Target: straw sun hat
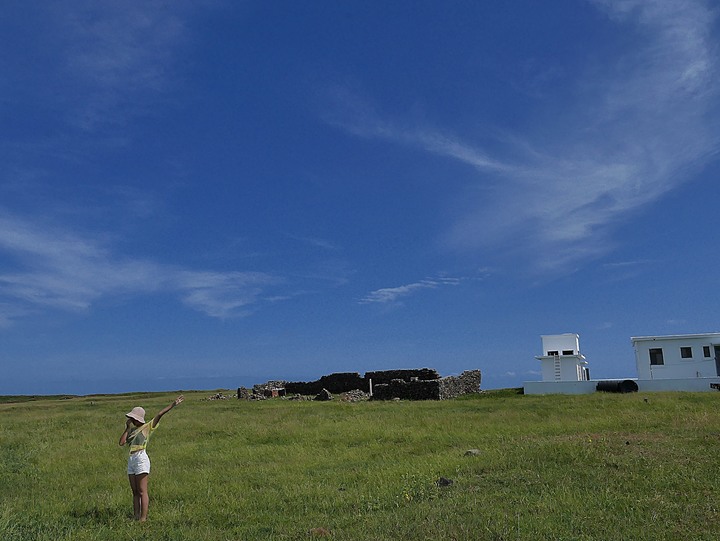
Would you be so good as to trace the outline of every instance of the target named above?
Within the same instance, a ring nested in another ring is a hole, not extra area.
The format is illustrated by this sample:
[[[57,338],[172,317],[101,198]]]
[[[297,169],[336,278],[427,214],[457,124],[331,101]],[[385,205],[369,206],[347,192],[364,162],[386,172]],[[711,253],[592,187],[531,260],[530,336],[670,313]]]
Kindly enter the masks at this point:
[[[145,422],[144,418],[145,411],[142,407],[135,407],[129,412],[125,416],[129,418],[134,419],[144,424]]]

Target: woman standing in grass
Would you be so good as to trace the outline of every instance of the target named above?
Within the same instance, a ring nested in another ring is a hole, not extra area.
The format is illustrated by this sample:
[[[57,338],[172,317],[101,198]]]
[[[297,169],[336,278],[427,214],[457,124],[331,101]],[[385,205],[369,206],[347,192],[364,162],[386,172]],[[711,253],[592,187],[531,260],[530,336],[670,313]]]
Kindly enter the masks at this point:
[[[148,488],[148,475],[150,471],[150,461],[146,451],[147,444],[152,434],[157,427],[160,420],[164,415],[176,406],[183,402],[184,398],[181,394],[169,405],[163,409],[149,422],[144,422],[145,410],[141,407],[134,407],[127,415],[126,427],[119,440],[119,446],[130,445],[130,450],[127,471],[133,496],[134,519],[143,522],[147,519],[149,501]]]

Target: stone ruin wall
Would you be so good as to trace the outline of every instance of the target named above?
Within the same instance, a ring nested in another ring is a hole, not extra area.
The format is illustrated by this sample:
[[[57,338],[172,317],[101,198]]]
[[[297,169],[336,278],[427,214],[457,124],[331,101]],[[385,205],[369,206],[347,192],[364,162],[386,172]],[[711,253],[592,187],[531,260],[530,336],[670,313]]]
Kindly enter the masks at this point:
[[[391,400],[396,399],[419,400],[438,400],[440,396],[440,380],[418,380],[409,382],[399,379],[394,379],[388,383],[373,385],[372,400]]]
[[[481,370],[469,370],[463,372],[458,376],[449,376],[441,379],[440,384],[439,399],[441,400],[454,398],[466,394],[481,392]]]
[[[440,379],[440,375],[435,369],[423,368],[422,369],[400,370],[396,370],[374,371],[366,372],[364,378],[368,381],[372,380],[373,385],[382,384],[388,384],[394,380],[401,380],[407,382],[419,380],[427,381]]]
[[[442,379],[436,370],[425,368],[421,369],[376,371],[366,372],[363,378],[359,373],[339,373],[323,376],[318,380],[309,382],[270,381],[264,384],[253,386],[253,393],[268,396],[273,389],[284,389],[283,395],[317,395],[325,390],[333,394],[339,394],[357,390],[369,393],[371,380],[372,382],[373,399],[378,400],[404,399],[413,400],[441,400],[454,398],[463,394],[480,392],[481,376],[480,370],[465,371],[459,376],[449,376]]]
[[[276,396],[285,396],[285,387],[287,382],[280,380],[271,380],[263,384],[257,384],[252,387],[252,395],[257,396],[271,397]],[[238,397],[240,397],[242,387],[238,391]]]
[[[368,391],[368,386],[365,380],[361,377],[359,373],[336,373],[321,377],[319,380],[308,382],[286,382],[285,387],[287,394],[316,395],[325,389],[331,393],[337,394],[354,390],[359,390]]]
[[[252,391],[257,393],[261,393],[268,390],[276,389],[285,388],[287,382],[282,380],[270,380],[265,383],[253,385]]]
[[[362,378],[358,372],[342,373],[336,373],[324,376],[317,380],[309,382],[285,382],[284,387],[288,394],[315,395],[325,389],[332,393],[337,394],[354,390],[361,390],[369,393],[371,380],[373,385],[387,383],[397,379],[409,382],[415,380],[436,380],[441,377],[434,369],[423,368],[421,369],[376,371],[366,372]]]
[[[415,400],[442,400],[451,399],[464,394],[480,392],[481,376],[481,370],[464,371],[460,376],[452,376],[431,380],[415,380],[407,381],[396,379],[387,384],[373,385],[373,399],[378,400],[404,399]]]

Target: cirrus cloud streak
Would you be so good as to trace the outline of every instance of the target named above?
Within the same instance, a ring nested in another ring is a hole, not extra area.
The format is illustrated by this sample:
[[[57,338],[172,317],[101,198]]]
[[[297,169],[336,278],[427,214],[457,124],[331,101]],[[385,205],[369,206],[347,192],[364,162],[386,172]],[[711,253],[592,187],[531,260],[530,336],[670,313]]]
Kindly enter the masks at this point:
[[[265,291],[282,283],[282,279],[263,272],[221,272],[180,268],[145,259],[135,259],[116,256],[98,240],[85,237],[73,232],[30,223],[26,220],[5,215],[0,218],[0,255],[4,256],[4,270],[0,271],[0,325],[8,325],[10,321],[34,311],[51,308],[69,311],[84,311],[104,297],[164,293],[174,294],[186,305],[211,317],[224,318],[245,315],[251,312],[265,300]]]
[[[453,218],[453,224],[443,238],[446,245],[463,250],[497,249],[529,259],[536,268],[555,269],[602,256],[613,247],[612,230],[623,220],[672,191],[715,158],[720,147],[720,82],[717,59],[720,48],[714,29],[715,13],[703,0],[595,0],[596,8],[625,30],[634,32],[639,45],[623,56],[577,73],[572,102],[557,103],[547,100],[538,104],[544,113],[539,118],[554,118],[553,125],[533,126],[534,118],[528,118],[525,136],[510,135],[498,143],[500,150],[492,151],[451,135],[452,130],[410,127],[383,118],[359,98],[346,91],[336,92],[337,109],[325,120],[355,135],[409,145],[475,168],[478,183],[466,189],[463,208]]]
[[[370,304],[374,303],[385,304],[398,302],[399,299],[409,296],[425,289],[436,289],[442,286],[453,285],[458,285],[461,279],[444,277],[442,278],[429,278],[413,283],[395,287],[378,289],[371,292],[360,300],[358,304]]]

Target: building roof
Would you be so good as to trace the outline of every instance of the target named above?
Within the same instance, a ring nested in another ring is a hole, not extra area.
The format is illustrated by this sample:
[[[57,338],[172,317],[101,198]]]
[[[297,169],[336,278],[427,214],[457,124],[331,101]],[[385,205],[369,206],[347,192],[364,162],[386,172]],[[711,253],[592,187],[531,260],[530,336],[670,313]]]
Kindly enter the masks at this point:
[[[704,338],[716,338],[720,340],[720,332],[712,332],[710,333],[691,334],[673,335],[643,336],[637,337],[631,337],[631,342],[634,343],[640,341],[667,340],[693,339]]]

